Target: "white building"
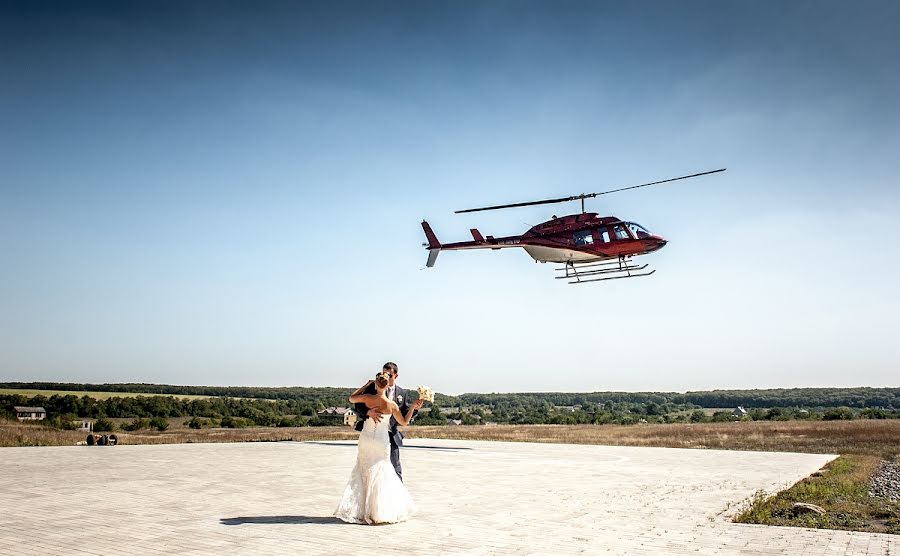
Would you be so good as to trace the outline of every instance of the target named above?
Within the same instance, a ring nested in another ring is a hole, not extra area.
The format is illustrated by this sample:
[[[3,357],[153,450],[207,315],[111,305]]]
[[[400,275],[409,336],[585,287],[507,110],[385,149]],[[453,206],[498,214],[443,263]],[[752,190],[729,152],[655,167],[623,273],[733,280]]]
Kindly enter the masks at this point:
[[[46,417],[46,410],[42,407],[37,407],[15,406],[14,409],[15,410],[17,419],[21,421],[30,420],[44,420]]]
[[[319,418],[335,422],[335,424],[342,423],[349,426],[354,426],[357,419],[356,415],[350,408],[345,408],[329,407],[329,408],[316,412]]]

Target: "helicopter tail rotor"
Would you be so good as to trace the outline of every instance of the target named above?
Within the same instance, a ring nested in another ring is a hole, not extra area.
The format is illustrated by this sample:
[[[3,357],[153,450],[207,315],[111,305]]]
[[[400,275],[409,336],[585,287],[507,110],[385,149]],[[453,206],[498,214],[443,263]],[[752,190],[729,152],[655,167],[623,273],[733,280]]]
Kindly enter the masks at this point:
[[[422,222],[422,226],[427,239],[427,247],[429,251],[426,267],[430,268],[434,266],[438,255],[441,249],[441,245],[428,222],[423,220]]]

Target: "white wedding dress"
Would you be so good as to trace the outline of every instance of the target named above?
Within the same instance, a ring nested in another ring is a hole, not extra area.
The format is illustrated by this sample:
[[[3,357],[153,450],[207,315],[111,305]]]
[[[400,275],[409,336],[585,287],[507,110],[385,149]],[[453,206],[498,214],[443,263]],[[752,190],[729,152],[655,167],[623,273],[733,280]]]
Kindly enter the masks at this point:
[[[345,522],[375,524],[404,522],[415,513],[416,507],[407,489],[396,473],[390,461],[390,447],[388,435],[391,419],[389,415],[385,415],[377,425],[372,419],[366,419],[359,437],[357,461],[352,471],[341,500],[334,515]]]

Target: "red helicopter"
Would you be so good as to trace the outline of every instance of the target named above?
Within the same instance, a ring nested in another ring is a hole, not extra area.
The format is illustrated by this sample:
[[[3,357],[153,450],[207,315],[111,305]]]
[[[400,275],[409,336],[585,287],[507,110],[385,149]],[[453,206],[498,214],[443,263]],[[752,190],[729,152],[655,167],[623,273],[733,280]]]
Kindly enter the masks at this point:
[[[638,265],[631,262],[632,257],[651,253],[665,246],[667,241],[638,224],[611,216],[604,217],[584,211],[584,199],[607,194],[722,172],[727,169],[723,168],[715,170],[595,193],[582,194],[569,197],[492,206],[455,211],[456,214],[581,200],[583,213],[559,217],[553,216],[551,220],[534,226],[522,235],[496,238],[492,236],[484,237],[476,228],[470,230],[474,240],[441,245],[427,221],[421,222],[428,242],[424,245],[429,251],[426,267],[433,267],[440,251],[450,250],[522,248],[537,262],[565,263],[555,270],[562,272],[556,279],[569,279],[569,284],[575,284],[625,278],[641,277],[653,274],[655,270],[644,272],[648,264]]]

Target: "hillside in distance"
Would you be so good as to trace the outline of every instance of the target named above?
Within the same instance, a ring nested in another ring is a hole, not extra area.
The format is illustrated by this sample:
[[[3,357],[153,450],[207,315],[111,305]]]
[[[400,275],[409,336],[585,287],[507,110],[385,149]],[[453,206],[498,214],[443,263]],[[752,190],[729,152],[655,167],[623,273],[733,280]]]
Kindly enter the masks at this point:
[[[437,394],[435,401],[439,406],[484,405],[515,402],[530,404],[547,403],[554,406],[603,405],[619,403],[695,406],[709,408],[726,408],[739,406],[758,408],[813,408],[836,407],[900,409],[900,388],[851,387],[847,388],[790,388],[690,391],[685,393],[671,392],[602,392],[580,393],[558,392],[502,393],[468,393],[457,396]],[[74,392],[107,392],[185,396],[231,397],[298,401],[322,404],[326,406],[346,405],[346,399],[354,388],[328,387],[197,386],[138,383],[111,383],[99,384],[48,382],[0,382],[1,389],[48,390]]]

